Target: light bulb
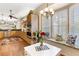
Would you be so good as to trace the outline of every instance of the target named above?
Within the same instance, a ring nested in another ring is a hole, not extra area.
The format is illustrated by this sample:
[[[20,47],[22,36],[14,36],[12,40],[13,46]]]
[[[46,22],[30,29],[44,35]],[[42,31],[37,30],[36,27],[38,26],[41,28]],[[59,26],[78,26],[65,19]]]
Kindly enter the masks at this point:
[[[44,16],[46,16],[46,13],[43,13]]]
[[[54,10],[52,8],[48,10],[51,12]]]
[[[43,10],[42,11],[41,9],[40,14],[43,14]]]
[[[45,8],[45,12],[48,12],[48,8]]]
[[[52,11],[52,14],[54,14],[54,11]]]

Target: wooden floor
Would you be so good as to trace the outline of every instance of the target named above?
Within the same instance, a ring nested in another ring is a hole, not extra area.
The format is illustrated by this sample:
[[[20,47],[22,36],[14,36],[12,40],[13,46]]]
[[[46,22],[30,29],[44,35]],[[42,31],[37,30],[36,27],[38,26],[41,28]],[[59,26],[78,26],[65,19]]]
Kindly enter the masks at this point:
[[[24,54],[24,48],[22,47],[29,45],[29,44],[24,41],[20,38],[10,37],[12,38],[6,38],[2,40],[0,40],[0,56],[23,56]]]

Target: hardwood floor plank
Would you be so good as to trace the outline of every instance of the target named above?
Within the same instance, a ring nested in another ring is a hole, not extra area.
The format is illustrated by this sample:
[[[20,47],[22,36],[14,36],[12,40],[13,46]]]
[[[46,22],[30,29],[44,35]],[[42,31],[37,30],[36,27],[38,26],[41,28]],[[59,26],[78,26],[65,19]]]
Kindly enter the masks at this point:
[[[24,46],[30,45],[21,39],[19,38],[8,38],[9,42],[5,39],[1,40],[0,43],[0,56],[23,56],[24,54]],[[5,42],[2,41],[4,40]]]

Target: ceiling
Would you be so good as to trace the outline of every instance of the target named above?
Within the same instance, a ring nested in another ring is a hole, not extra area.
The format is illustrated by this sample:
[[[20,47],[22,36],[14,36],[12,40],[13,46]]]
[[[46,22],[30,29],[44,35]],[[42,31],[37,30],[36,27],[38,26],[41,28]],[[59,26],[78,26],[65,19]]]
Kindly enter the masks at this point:
[[[41,5],[43,3],[0,3],[0,16],[3,14],[5,17],[6,22],[8,20],[6,19],[10,20],[7,18],[8,17],[10,13],[9,10],[12,10],[12,13],[15,15],[12,15],[20,19],[21,18],[26,15],[27,15],[29,11],[34,9]],[[59,3],[55,3],[50,6],[49,7],[49,8],[53,8],[55,10],[63,7],[67,5],[69,5],[69,3],[63,3],[57,4]],[[1,19],[1,18],[0,17],[0,19]]]
[[[72,3],[55,3],[50,6],[49,7],[49,8],[53,8],[55,10],[59,9],[71,4]]]
[[[40,5],[42,4],[40,3],[0,3],[0,15],[3,14],[4,16],[8,16],[10,14],[9,10],[13,10],[12,11],[15,17],[16,16],[18,18],[20,18],[28,14],[29,11],[32,10],[36,8]]]
[[[71,5],[71,3],[55,3],[51,4],[51,5],[47,7],[47,8],[52,9],[51,8],[55,11],[66,6]],[[46,8],[43,9],[44,11]]]

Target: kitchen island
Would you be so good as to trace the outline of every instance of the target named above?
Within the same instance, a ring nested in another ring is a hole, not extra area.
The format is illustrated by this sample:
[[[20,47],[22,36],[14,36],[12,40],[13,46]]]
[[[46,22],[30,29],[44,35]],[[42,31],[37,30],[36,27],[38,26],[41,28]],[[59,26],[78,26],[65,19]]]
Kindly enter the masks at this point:
[[[0,29],[0,39],[1,39],[9,37],[19,37],[26,41],[27,43],[32,44],[33,44],[33,40],[29,38],[27,38],[26,32],[21,31],[21,29],[6,29],[4,30]]]
[[[11,36],[16,32],[19,31],[21,31],[21,29],[0,29],[0,39]]]

